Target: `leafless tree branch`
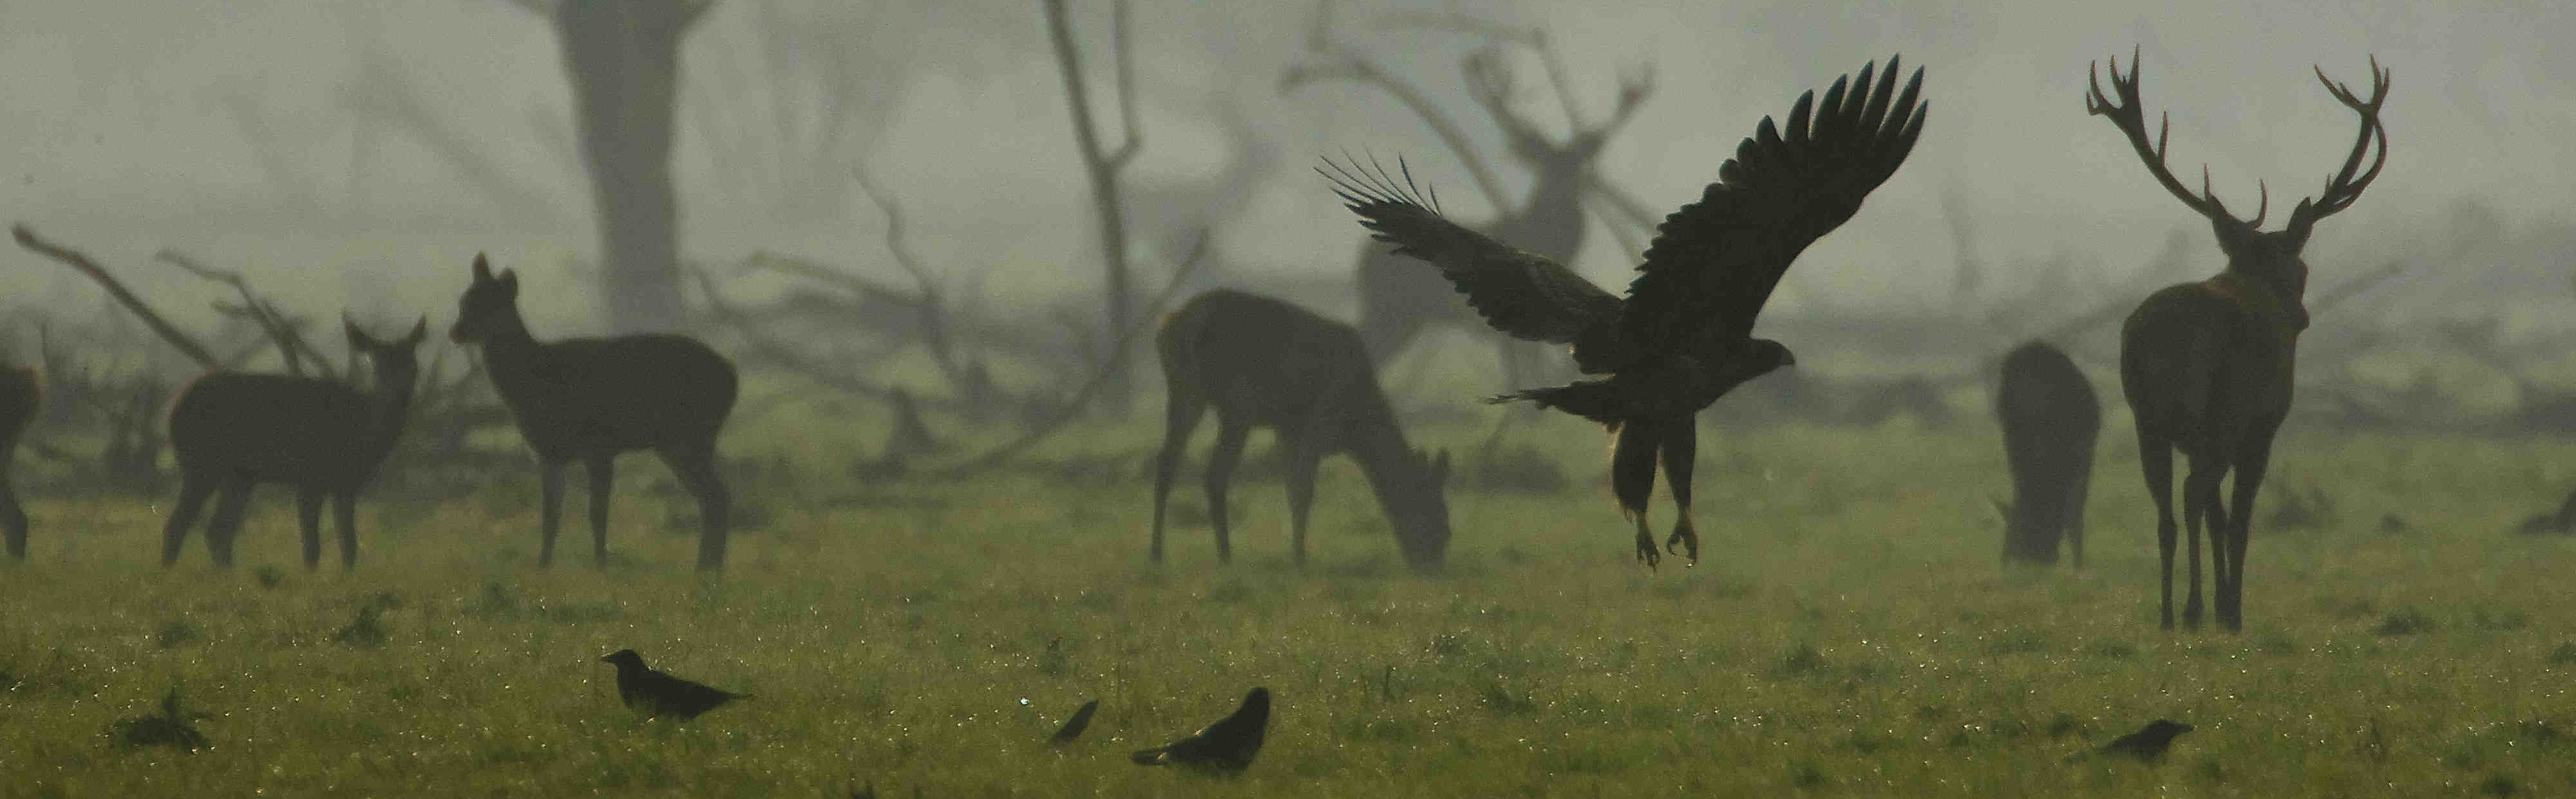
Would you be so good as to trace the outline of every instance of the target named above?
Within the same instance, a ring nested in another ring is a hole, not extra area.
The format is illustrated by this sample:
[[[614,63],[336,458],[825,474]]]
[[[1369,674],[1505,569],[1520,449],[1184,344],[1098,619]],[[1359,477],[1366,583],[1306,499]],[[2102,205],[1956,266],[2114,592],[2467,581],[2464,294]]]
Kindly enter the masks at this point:
[[[169,323],[138,296],[129,290],[106,269],[84,254],[41,239],[24,224],[20,223],[12,226],[13,237],[20,246],[66,265],[97,282],[109,295],[143,322],[172,347],[207,370],[217,369],[220,363],[201,343]]]

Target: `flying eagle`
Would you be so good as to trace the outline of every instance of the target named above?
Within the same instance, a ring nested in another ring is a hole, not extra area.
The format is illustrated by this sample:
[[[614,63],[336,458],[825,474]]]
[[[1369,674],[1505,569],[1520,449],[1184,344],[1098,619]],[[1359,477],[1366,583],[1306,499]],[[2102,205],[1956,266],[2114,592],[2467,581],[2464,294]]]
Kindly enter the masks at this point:
[[[1663,221],[1623,301],[1557,262],[1504,245],[1443,217],[1399,161],[1400,180],[1382,168],[1326,162],[1320,171],[1376,238],[1438,268],[1494,329],[1519,338],[1568,345],[1582,373],[1607,377],[1494,397],[1493,402],[1528,400],[1603,423],[1614,432],[1613,485],[1620,506],[1635,520],[1637,557],[1651,567],[1660,559],[1646,522],[1658,453],[1680,515],[1663,551],[1681,550],[1695,565],[1699,546],[1688,512],[1696,414],[1736,386],[1796,360],[1779,342],[1751,337],[1757,315],[1783,274],[1806,247],[1854,215],[1865,197],[1899,168],[1918,138],[1929,103],[1918,104],[1921,69],[1896,93],[1897,59],[1892,58],[1881,82],[1873,83],[1873,64],[1834,82],[1818,104],[1811,90],[1798,98],[1782,131],[1766,116],[1695,203],[1684,206]]]

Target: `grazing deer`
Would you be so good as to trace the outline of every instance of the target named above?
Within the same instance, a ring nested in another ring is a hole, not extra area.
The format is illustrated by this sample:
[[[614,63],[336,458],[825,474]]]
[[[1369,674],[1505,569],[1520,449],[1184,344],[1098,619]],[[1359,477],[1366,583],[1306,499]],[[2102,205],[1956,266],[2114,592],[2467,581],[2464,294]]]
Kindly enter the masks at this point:
[[[1502,129],[1508,154],[1534,174],[1530,193],[1518,209],[1508,209],[1483,230],[1489,237],[1560,263],[1572,263],[1584,240],[1586,225],[1579,200],[1592,167],[1611,137],[1627,123],[1654,89],[1651,73],[1623,79],[1616,107],[1608,119],[1597,125],[1574,124],[1572,135],[1560,142],[1549,138],[1511,108],[1512,77],[1496,51],[1482,49],[1467,59],[1465,69],[1470,92]],[[1356,278],[1359,290],[1359,330],[1375,363],[1383,364],[1432,325],[1459,326],[1482,335],[1492,335],[1446,279],[1399,255],[1386,243],[1369,240],[1363,242]],[[1542,378],[1545,347],[1494,335],[1506,385],[1519,386]]]
[[[2004,357],[1995,404],[2015,489],[2013,504],[2001,508],[2007,521],[2002,558],[2006,561],[2048,565],[2057,563],[2061,538],[2070,546],[2074,567],[2082,568],[2084,547],[2083,515],[2100,423],[2100,404],[2087,378],[2060,349],[2037,340],[2019,346]]]
[[[1227,497],[1230,478],[1253,427],[1271,427],[1282,450],[1292,522],[1292,547],[1297,564],[1305,564],[1307,526],[1318,464],[1328,453],[1347,452],[1360,464],[1393,528],[1403,557],[1418,572],[1440,568],[1451,533],[1443,488],[1450,470],[1447,452],[1432,458],[1408,445],[1372,369],[1356,330],[1277,299],[1231,290],[1215,290],[1198,295],[1163,320],[1156,343],[1168,389],[1166,434],[1156,464],[1151,560],[1163,560],[1165,505],[1184,447],[1208,408],[1215,407],[1220,432],[1205,471],[1208,507],[1220,562],[1231,562]]]
[[[24,560],[28,531],[28,520],[16,495],[9,475],[15,447],[39,411],[43,387],[38,371],[32,367],[0,366],[0,535],[4,535],[7,555],[14,560]]]
[[[168,411],[167,431],[181,478],[180,496],[165,526],[162,565],[174,565],[189,531],[208,500],[221,492],[207,532],[208,549],[216,567],[232,566],[236,540],[256,483],[284,483],[296,489],[304,565],[315,569],[321,556],[320,513],[326,497],[333,502],[344,568],[356,560],[355,500],[394,446],[411,408],[418,369],[415,347],[427,336],[425,317],[402,340],[379,342],[344,317],[344,330],[353,352],[368,355],[374,379],[373,393],[365,393],[340,382],[316,377],[216,372],[201,376],[182,389]]]
[[[2176,525],[2171,506],[2172,452],[2179,449],[2188,460],[2183,506],[2189,533],[2189,591],[2183,617],[2195,629],[2201,620],[2200,547],[2204,519],[2209,529],[2217,621],[2230,631],[2241,631],[2242,579],[2251,515],[2277,429],[2292,405],[2294,348],[2310,317],[2302,299],[2309,269],[2300,255],[2316,221],[2346,209],[2381,174],[2388,150],[2379,115],[2389,87],[2389,73],[2371,59],[2372,91],[2367,100],[2315,70],[2329,94],[2359,115],[2359,131],[2350,153],[2319,195],[2298,202],[2282,231],[2260,231],[2268,206],[2268,188],[2252,221],[2240,220],[2204,185],[2196,196],[2168,170],[2165,160],[2165,124],[2150,143],[2143,125],[2136,51],[2130,73],[2123,77],[2112,62],[2113,100],[2089,74],[2088,112],[2107,118],[2120,130],[2158,183],[2209,221],[2228,262],[2223,272],[2207,280],[2170,286],[2151,295],[2128,317],[2122,329],[2121,372],[2124,394],[2133,411],[2145,481],[2157,508],[2163,628],[2174,627],[2172,594]],[[2221,506],[2218,486],[2229,471],[2235,472],[2232,503]],[[2362,169],[2375,141],[2377,155]]]
[[[538,460],[541,471],[541,567],[551,565],[560,522],[564,471],[575,459],[583,462],[590,481],[589,521],[593,533],[595,562],[605,566],[607,519],[616,455],[646,448],[657,453],[699,502],[702,527],[697,568],[719,571],[725,559],[730,498],[716,467],[716,439],[737,397],[738,379],[734,365],[701,342],[681,335],[645,334],[539,342],[530,334],[516,304],[519,285],[514,269],[493,275],[482,253],[472,263],[472,282],[461,298],[451,340],[480,346],[489,376]]]

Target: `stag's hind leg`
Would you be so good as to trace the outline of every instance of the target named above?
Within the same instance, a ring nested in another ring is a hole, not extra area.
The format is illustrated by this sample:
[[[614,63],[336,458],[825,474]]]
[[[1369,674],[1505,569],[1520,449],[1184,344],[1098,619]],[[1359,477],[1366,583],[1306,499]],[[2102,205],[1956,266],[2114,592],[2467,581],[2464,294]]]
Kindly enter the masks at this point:
[[[2146,432],[2147,422],[2139,422],[2139,456],[2146,487],[2157,513],[2157,541],[2160,567],[2160,620],[2162,629],[2171,630],[2176,625],[2173,603],[2173,569],[2176,550],[2177,525],[2173,510],[2172,491],[2173,453],[2168,442]]]
[[[714,448],[711,442],[702,446],[673,450],[665,449],[659,453],[681,483],[700,502],[701,534],[698,568],[702,570],[720,570],[725,562],[729,534],[730,494],[721,477]]]
[[[29,526],[27,517],[16,495],[5,469],[6,447],[0,447],[0,536],[5,536],[6,553],[12,560],[24,560]]]
[[[332,497],[339,544],[344,569],[354,567],[358,547],[357,538],[355,505],[356,495],[355,489],[336,493]]]
[[[200,475],[182,474],[180,495],[171,515],[165,524],[162,562],[165,567],[174,565],[178,558],[186,536],[215,490],[215,482],[210,478]]]
[[[2189,584],[2183,613],[2185,627],[2196,630],[2200,627],[2203,609],[2201,547],[2205,530],[2215,544],[2226,525],[2224,509],[2219,506],[2218,488],[2225,475],[2225,461],[2210,456],[2194,454],[2188,457],[2188,469],[2184,487],[2184,511],[2186,527]],[[2213,561],[2213,586],[2225,577]]]
[[[227,569],[233,565],[237,537],[244,522],[254,486],[253,481],[246,477],[228,478],[220,488],[207,536],[209,551],[215,566]]]
[[[1699,541],[1691,517],[1692,483],[1696,454],[1696,419],[1691,415],[1664,424],[1665,435],[1659,447],[1663,469],[1676,509],[1676,522],[1670,537],[1665,544],[1666,552],[1673,555],[1676,544],[1680,545],[1689,565],[1694,567],[1699,557]]]
[[[1307,537],[1311,506],[1314,500],[1316,475],[1320,465],[1321,455],[1304,436],[1282,436],[1278,443],[1284,456],[1284,478],[1291,515],[1292,535],[1292,557],[1296,566],[1303,568],[1308,560]]]
[[[1647,420],[1627,420],[1618,425],[1612,457],[1612,478],[1614,495],[1622,509],[1635,524],[1635,544],[1638,559],[1653,569],[1662,555],[1649,530],[1648,512],[1658,449],[1657,425]]]
[[[2273,430],[2277,429],[2278,420],[2274,420],[2262,428],[2263,432],[2251,436],[2245,449],[2238,453],[2227,531],[2214,548],[2213,557],[2225,561],[2224,578],[2217,588],[2217,614],[2219,623],[2230,632],[2240,632],[2242,627],[2241,605],[2245,557],[2250,539],[2250,522],[2259,490],[2266,475]]]

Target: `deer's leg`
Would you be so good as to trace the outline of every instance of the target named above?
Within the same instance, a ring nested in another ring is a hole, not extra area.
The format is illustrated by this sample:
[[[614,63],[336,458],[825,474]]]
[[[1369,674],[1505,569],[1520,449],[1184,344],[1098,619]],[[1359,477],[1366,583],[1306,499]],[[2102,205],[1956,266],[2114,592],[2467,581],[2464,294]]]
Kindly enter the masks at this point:
[[[1648,528],[1648,507],[1656,464],[1657,442],[1653,422],[1645,420],[1629,420],[1619,424],[1612,459],[1612,477],[1614,494],[1621,508],[1634,522],[1637,557],[1652,569],[1659,561],[1661,554]]]
[[[589,522],[593,536],[595,565],[605,567],[607,557],[607,528],[610,500],[614,477],[614,453],[592,455],[586,461],[585,470],[590,485],[590,501],[587,509]]]
[[[24,560],[28,531],[28,521],[5,471],[0,471],[0,535],[4,535],[7,555],[14,560]],[[0,458],[6,458],[6,449],[0,449]]]
[[[1162,562],[1164,555],[1164,536],[1167,500],[1187,443],[1204,414],[1205,402],[1182,386],[1170,387],[1167,399],[1166,431],[1160,450],[1157,454],[1149,560],[1155,563]]]
[[[2089,471],[2091,462],[2089,456],[2078,467],[2070,486],[2064,512],[2064,526],[2074,568],[2080,570],[2083,566],[2085,527],[2085,507],[2089,491]]]
[[[298,486],[296,497],[301,551],[304,564],[310,570],[317,568],[322,548],[320,516],[326,494],[314,487]]]
[[[541,500],[540,505],[541,529],[541,546],[538,563],[541,568],[550,566],[553,560],[556,540],[559,532],[564,489],[564,473],[569,461],[560,459],[540,459]]]
[[[233,566],[235,542],[246,515],[254,484],[247,478],[233,478],[226,481],[221,487],[208,532],[209,550],[215,565],[221,569]]]
[[[339,543],[344,569],[354,567],[358,546],[355,505],[356,494],[355,490],[336,492],[332,497]]]
[[[196,475],[182,474],[180,495],[171,515],[165,524],[162,562],[165,567],[174,565],[179,556],[185,537],[215,490],[214,481]]]
[[[1696,419],[1690,415],[1664,423],[1665,435],[1659,447],[1666,482],[1674,500],[1677,518],[1672,534],[1665,543],[1667,554],[1672,553],[1675,544],[1680,544],[1690,566],[1695,566],[1699,556],[1699,541],[1691,519],[1692,484],[1695,455]]]
[[[2224,528],[2223,510],[2217,507],[2218,486],[2225,474],[2223,460],[2202,455],[2190,455],[2184,489],[2184,508],[2186,528],[2189,584],[2183,614],[2186,628],[2197,630],[2200,626],[2203,608],[2201,550],[2205,530],[2214,542]]]
[[[1309,433],[1291,437],[1284,435],[1279,443],[1286,458],[1284,474],[1292,524],[1292,555],[1295,564],[1302,569],[1308,561],[1307,537],[1311,506],[1315,495],[1315,481],[1322,456]]]
[[[2259,489],[2267,470],[2272,435],[2268,431],[2254,437],[2244,452],[2240,453],[2233,487],[2228,532],[2224,539],[2223,548],[2214,554],[2226,560],[2226,580],[2219,588],[2217,611],[2220,623],[2230,632],[2240,632],[2242,625],[2241,604],[2245,557],[2250,539],[2250,523]]]
[[[676,451],[666,450],[660,453],[681,483],[699,501],[702,526],[698,567],[703,570],[720,570],[725,560],[729,532],[730,494],[720,475],[714,448],[711,442],[705,446]]]
[[[2176,546],[2177,527],[2172,506],[2173,453],[2167,442],[2147,432],[2148,422],[2141,420],[2138,425],[2139,455],[2146,487],[2157,512],[2157,539],[2160,567],[2160,620],[2162,629],[2173,629],[2175,622],[2173,603],[2173,569]]]
[[[1241,456],[1251,429],[1250,425],[1220,413],[1220,426],[1216,444],[1210,455],[1206,469],[1205,484],[1211,522],[1220,563],[1230,563],[1230,538],[1227,497],[1231,475]]]

